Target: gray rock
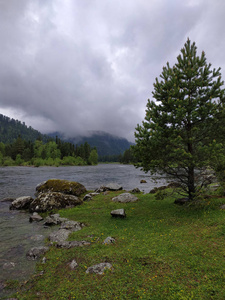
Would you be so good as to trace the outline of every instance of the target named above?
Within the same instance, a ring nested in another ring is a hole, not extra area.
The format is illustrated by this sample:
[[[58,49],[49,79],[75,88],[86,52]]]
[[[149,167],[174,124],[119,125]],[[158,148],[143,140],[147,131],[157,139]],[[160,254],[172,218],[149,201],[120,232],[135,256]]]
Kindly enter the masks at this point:
[[[93,197],[89,194],[86,194],[83,199],[83,201],[90,201],[92,198]]]
[[[78,264],[75,259],[71,261],[69,265],[70,269],[73,270],[78,267]]]
[[[138,201],[138,198],[132,194],[130,193],[123,193],[121,194],[116,197],[112,198],[112,201],[117,202],[126,203],[130,202],[134,202]]]
[[[51,193],[41,193],[36,199],[32,201],[29,208],[31,212],[43,212],[50,211],[54,209],[59,209],[69,207],[73,207],[77,205],[79,205],[83,203],[83,201],[76,196],[64,194],[59,192],[53,192]]]
[[[16,198],[12,203],[9,208],[11,209],[9,210],[13,210],[18,209],[18,210],[23,209],[28,209],[30,205],[33,200],[33,198],[29,196],[24,196],[22,197]]]
[[[103,244],[108,245],[114,243],[115,243],[115,239],[109,236],[110,237],[108,237],[104,240]]]
[[[59,242],[55,245],[59,248],[64,248],[68,249],[76,247],[81,247],[86,246],[91,244],[90,242],[84,241],[66,241],[62,242]]]
[[[123,187],[115,183],[109,183],[109,184],[102,186],[94,191],[96,192],[94,193],[99,193],[107,191],[115,191],[122,190],[123,188]]]
[[[10,270],[15,268],[16,264],[13,262],[7,262],[3,264],[3,269],[6,270]]]
[[[43,219],[38,213],[34,212],[32,216],[30,216],[29,221],[31,222],[36,221],[34,222],[39,222],[43,220]]]
[[[220,209],[224,210],[225,208],[225,204],[224,204],[220,206]]]
[[[68,236],[69,238],[70,231],[66,229],[60,229],[57,231],[55,231],[50,234],[49,237],[50,242],[55,243],[53,242],[57,243],[61,243],[67,240]]]
[[[64,229],[69,230],[72,232],[78,231],[82,229],[84,226],[85,225],[79,222],[75,221],[65,220],[67,221],[64,221],[61,225],[60,229]]]
[[[117,209],[112,211],[111,210],[111,215],[112,217],[116,217],[125,218],[126,217],[125,210],[123,209]]]
[[[61,218],[59,214],[53,214],[49,216],[45,219],[45,221],[44,225],[49,226],[61,224],[63,222],[68,220],[65,218]]]
[[[45,239],[44,235],[34,235],[36,236],[32,236],[31,239],[35,241],[41,241]]]
[[[28,251],[26,255],[28,260],[37,260],[39,258],[49,250],[49,247],[41,246],[40,247],[36,247],[32,248]]]
[[[95,192],[93,192],[88,194],[92,197],[99,195],[99,193]]]
[[[99,263],[101,264],[94,265],[90,267],[86,270],[86,273],[93,273],[102,275],[106,269],[111,269],[112,267],[113,266],[109,263]]]

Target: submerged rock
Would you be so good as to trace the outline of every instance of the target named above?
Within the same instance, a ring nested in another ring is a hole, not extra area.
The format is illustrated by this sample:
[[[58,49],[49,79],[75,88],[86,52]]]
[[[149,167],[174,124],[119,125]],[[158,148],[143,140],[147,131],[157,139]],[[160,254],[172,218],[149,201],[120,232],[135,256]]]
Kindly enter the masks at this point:
[[[49,179],[49,180],[44,182],[40,184],[36,187],[36,191],[39,193],[54,192],[59,192],[70,195],[79,196],[84,193],[86,192],[86,188],[81,184],[80,183],[66,180],[54,179]]]
[[[24,196],[22,197],[16,198],[12,203],[9,208],[10,208],[10,210],[18,209],[19,210],[24,209],[28,209],[31,203],[34,199],[32,197],[28,196]]]
[[[43,219],[38,213],[34,212],[33,215],[30,216],[29,221],[32,222],[34,221],[39,222],[43,220]]]
[[[69,207],[73,207],[77,205],[79,205],[83,203],[83,201],[76,196],[65,194],[58,192],[48,192],[50,193],[45,193],[39,194],[39,195],[36,199],[32,201],[29,207],[30,212],[43,212],[50,211],[54,209],[59,209]]]
[[[102,275],[106,269],[112,269],[112,265],[109,263],[99,263],[101,264],[97,264],[90,267],[86,270],[86,273],[93,273],[97,274]]]
[[[126,203],[130,202],[134,202],[138,201],[138,198],[132,194],[130,193],[123,193],[119,195],[113,198],[112,197],[112,201],[117,202]]]

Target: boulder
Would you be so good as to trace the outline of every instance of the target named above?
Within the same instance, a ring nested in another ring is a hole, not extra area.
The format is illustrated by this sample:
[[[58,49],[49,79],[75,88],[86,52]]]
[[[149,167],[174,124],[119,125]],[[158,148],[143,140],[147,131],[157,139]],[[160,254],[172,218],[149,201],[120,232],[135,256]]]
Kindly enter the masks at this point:
[[[79,196],[84,193],[86,192],[86,188],[81,184],[80,183],[66,180],[54,179],[50,179],[38,185],[37,184],[36,190],[38,193],[57,192],[61,192],[61,193],[70,195]]]
[[[49,250],[49,247],[41,246],[40,247],[36,247],[32,248],[28,251],[26,255],[28,260],[37,260],[39,258]]]
[[[130,193],[123,193],[119,195],[113,198],[112,197],[112,201],[117,202],[126,203],[130,202],[134,202],[138,201],[138,198],[132,194]]]
[[[30,216],[29,221],[31,222],[35,221],[38,222],[43,220],[43,219],[38,213],[34,212],[33,215]]]
[[[77,205],[79,205],[83,203],[83,201],[76,196],[72,195],[65,194],[58,192],[50,192],[48,193],[41,193],[36,199],[31,202],[29,208],[31,213],[32,212],[43,212],[50,211],[54,209],[59,209],[69,207],[73,207]]]
[[[22,197],[16,198],[12,203],[9,208],[11,209],[9,210],[13,210],[17,209],[19,210],[24,209],[28,209],[30,205],[33,200],[33,198],[29,196],[24,196]]]
[[[114,217],[125,218],[126,217],[125,210],[123,209],[118,209],[111,211],[111,216]]]
[[[86,273],[93,273],[97,274],[102,275],[106,269],[111,269],[112,267],[113,266],[109,263],[99,263],[101,264],[94,265],[90,267],[86,270]]]

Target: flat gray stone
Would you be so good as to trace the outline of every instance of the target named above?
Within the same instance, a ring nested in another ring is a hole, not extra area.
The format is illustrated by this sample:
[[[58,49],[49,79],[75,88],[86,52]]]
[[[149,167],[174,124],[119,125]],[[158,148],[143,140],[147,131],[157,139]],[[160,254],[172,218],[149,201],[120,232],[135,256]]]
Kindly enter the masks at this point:
[[[112,211],[111,210],[111,215],[112,217],[116,217],[125,218],[126,217],[125,210],[123,209],[117,209]]]
[[[62,242],[66,241],[69,236],[70,232],[69,230],[65,229],[60,229],[57,231],[55,231],[50,234],[49,237],[50,242],[62,243]]]
[[[93,273],[102,275],[106,269],[111,269],[112,267],[113,266],[109,263],[99,263],[101,264],[94,265],[90,267],[86,270],[86,273]]]
[[[74,260],[73,259],[69,265],[70,269],[73,270],[78,267],[78,264],[75,259]]]
[[[138,201],[138,198],[132,194],[130,193],[123,193],[119,195],[111,199],[113,200],[111,201],[124,203],[134,202]]]

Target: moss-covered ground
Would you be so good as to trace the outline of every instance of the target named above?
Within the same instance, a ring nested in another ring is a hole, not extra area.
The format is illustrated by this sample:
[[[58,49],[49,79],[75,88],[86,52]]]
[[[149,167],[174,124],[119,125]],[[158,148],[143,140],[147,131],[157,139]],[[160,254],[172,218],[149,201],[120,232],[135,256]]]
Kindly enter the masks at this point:
[[[156,300],[161,299],[217,299],[225,299],[225,211],[219,208],[225,202],[225,198],[215,197],[190,206],[179,206],[174,204],[174,198],[168,196],[163,200],[156,200],[152,194],[138,195],[139,202],[123,204],[112,202],[111,198],[122,191],[98,196],[78,207],[60,211],[60,216],[85,223],[86,227],[70,236],[70,240],[83,240],[90,241],[91,245],[67,250],[52,247],[49,252],[45,255],[47,259],[46,264],[38,263],[36,273],[28,282],[20,283],[17,291],[13,296],[19,299],[146,299]],[[88,267],[101,262],[110,262],[113,266],[112,270],[108,270],[102,275],[84,273]],[[111,218],[110,211],[118,208],[125,208],[127,216],[125,219]],[[114,237],[116,242],[110,245],[104,245],[103,240],[109,236]],[[71,270],[68,265],[74,258],[79,265],[75,270]]]

